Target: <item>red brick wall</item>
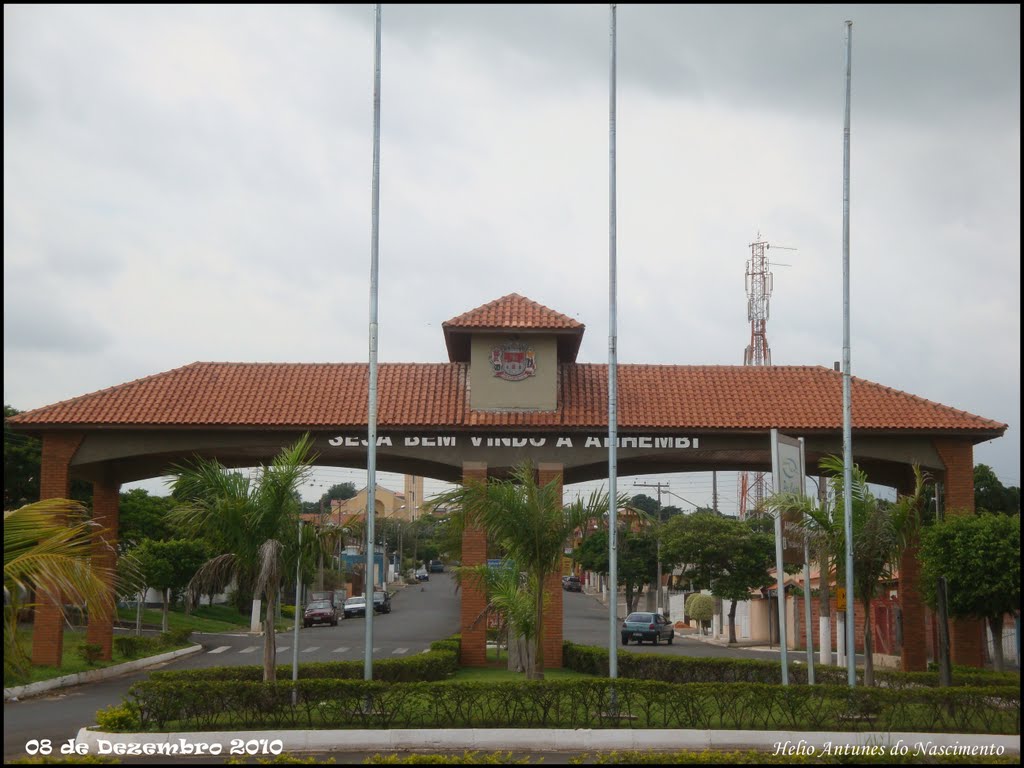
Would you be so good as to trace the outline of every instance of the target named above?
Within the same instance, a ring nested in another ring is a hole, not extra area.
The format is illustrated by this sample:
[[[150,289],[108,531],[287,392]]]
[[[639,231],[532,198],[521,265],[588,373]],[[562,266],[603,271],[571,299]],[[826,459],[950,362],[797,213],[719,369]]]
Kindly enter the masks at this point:
[[[859,600],[854,602],[855,624],[855,647],[858,652],[863,651],[863,631],[864,619],[862,606]],[[814,647],[817,651],[819,644],[819,631],[820,599],[814,595],[811,599],[811,609]],[[830,600],[831,639],[831,647],[834,654],[838,648],[836,635],[838,610],[834,595]],[[803,626],[805,614],[804,602],[802,597],[794,598],[800,620],[801,632],[796,644],[798,648],[805,648],[805,630]],[[727,626],[727,618],[724,618],[725,626]],[[724,606],[728,606],[727,600]],[[728,607],[724,607],[727,612]]]
[[[91,559],[93,566],[107,570],[107,583],[113,592],[113,577],[117,562],[116,547],[118,535],[119,501],[119,490],[121,486],[117,483],[96,481],[93,487],[93,521],[100,526],[94,533]],[[112,645],[114,616],[108,611],[99,606],[90,605],[88,615],[87,642],[99,645],[102,649],[101,659],[110,660],[112,656]]]
[[[461,663],[466,666],[486,666],[486,622],[481,619],[477,621],[486,607],[487,601],[485,590],[466,580],[461,587],[460,620],[461,644]],[[487,539],[483,530],[468,524],[463,534],[461,562],[463,566],[472,566],[487,563]],[[467,462],[463,466],[463,482],[477,481],[487,482],[487,468],[485,463]]]
[[[81,433],[48,433],[43,437],[40,476],[40,499],[67,498],[70,492],[69,464],[83,437]],[[32,652],[32,663],[38,665],[59,666],[62,660],[63,642],[63,614],[57,598],[40,593],[36,595],[37,605],[35,611]]]
[[[972,514],[974,510],[973,445],[967,440],[934,439],[933,443],[946,468],[943,489],[944,498],[943,507],[948,515],[963,514]],[[953,664],[983,668],[985,659],[985,644],[984,623],[978,620],[957,620],[950,623],[950,651]]]
[[[545,584],[545,608],[543,626],[544,668],[562,668],[563,618],[563,592],[561,586],[561,574],[559,570],[549,576]],[[561,499],[563,468],[562,464],[540,464],[538,468],[538,481],[541,487],[557,479]]]

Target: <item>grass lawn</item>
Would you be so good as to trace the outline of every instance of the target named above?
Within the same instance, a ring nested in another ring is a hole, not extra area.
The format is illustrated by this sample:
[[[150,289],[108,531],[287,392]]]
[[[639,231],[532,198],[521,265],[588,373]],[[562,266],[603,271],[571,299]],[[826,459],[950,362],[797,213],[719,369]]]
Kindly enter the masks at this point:
[[[52,679],[66,675],[107,667],[134,660],[134,657],[125,657],[119,653],[115,644],[112,661],[98,661],[92,664],[86,663],[79,651],[86,642],[86,633],[84,629],[65,629],[64,633],[62,663],[61,667],[39,666],[28,665],[23,675],[8,675],[5,671],[4,682],[5,687],[15,686]],[[18,644],[27,658],[31,658],[33,628],[29,625],[18,629]],[[190,646],[191,642],[174,645],[168,645],[154,651],[152,655]]]
[[[170,610],[168,620],[170,629],[189,629],[196,632],[227,632],[248,631],[250,627],[250,616],[238,613],[232,606],[221,605],[195,607],[190,615],[185,615],[183,610]],[[143,609],[143,624],[160,627],[162,623],[162,609]],[[118,619],[133,627],[136,619],[136,609],[129,607],[118,607]],[[274,624],[277,631],[284,631],[291,628],[291,620],[281,619]]]

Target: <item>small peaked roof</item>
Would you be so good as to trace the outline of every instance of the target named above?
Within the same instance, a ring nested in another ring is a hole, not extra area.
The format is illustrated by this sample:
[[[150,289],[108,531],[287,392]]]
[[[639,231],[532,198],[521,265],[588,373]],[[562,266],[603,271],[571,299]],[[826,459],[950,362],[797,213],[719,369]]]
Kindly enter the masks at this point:
[[[442,323],[450,362],[468,362],[470,358],[469,338],[472,332],[484,331],[525,332],[554,332],[558,339],[558,362],[575,362],[585,328],[585,324],[516,293],[511,293]]]

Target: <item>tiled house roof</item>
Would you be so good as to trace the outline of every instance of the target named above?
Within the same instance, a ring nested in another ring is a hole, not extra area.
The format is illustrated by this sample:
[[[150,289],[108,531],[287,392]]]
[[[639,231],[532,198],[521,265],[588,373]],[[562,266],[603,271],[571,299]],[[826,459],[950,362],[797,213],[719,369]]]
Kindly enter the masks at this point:
[[[442,323],[446,346],[450,362],[468,362],[470,358],[470,337],[473,332],[515,332],[526,333],[547,332],[556,334],[558,346],[558,358],[560,362],[575,362],[585,328],[583,324],[569,317],[513,292]]]
[[[31,411],[7,419],[15,428],[172,426],[340,428],[366,426],[368,377],[367,364],[196,363]],[[842,375],[829,368],[785,366],[682,366],[620,365],[618,371],[619,429],[769,429],[838,430],[842,428]],[[381,429],[470,427],[607,428],[607,366],[602,364],[561,364],[559,370],[557,410],[549,412],[482,412],[469,409],[468,363],[380,364],[378,422]],[[852,381],[852,409],[854,429],[969,434],[980,440],[1002,435],[1007,425],[854,377]]]
[[[495,329],[552,330],[582,330],[586,327],[576,320],[515,293],[511,293],[442,323],[442,328],[482,329],[491,330]]]

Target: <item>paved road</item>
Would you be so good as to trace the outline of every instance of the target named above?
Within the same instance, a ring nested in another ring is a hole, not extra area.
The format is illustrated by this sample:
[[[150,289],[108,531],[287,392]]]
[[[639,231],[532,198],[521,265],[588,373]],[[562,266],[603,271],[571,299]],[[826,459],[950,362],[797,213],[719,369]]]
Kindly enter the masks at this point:
[[[132,684],[147,677],[150,670],[86,685],[60,689],[52,694],[4,704],[4,757],[23,756],[26,740],[47,738],[57,744],[74,737],[82,726],[95,723],[95,711],[109,705],[120,703]],[[398,589],[392,599],[393,612],[374,617],[374,659],[402,658],[427,650],[431,642],[458,632],[459,600],[449,574],[434,574],[428,583]],[[338,627],[318,626],[299,630],[300,661],[363,660],[365,644],[365,619],[340,620]],[[197,634],[192,639],[205,648],[201,653],[162,665],[160,669],[183,669],[221,666],[262,664],[262,638],[241,634]],[[288,665],[292,660],[293,633],[286,632],[277,634],[278,663]]]
[[[94,724],[96,710],[121,702],[130,685],[147,677],[147,671],[95,683],[58,690],[52,694],[4,704],[4,757],[23,756],[26,740],[47,738],[57,744],[74,737],[81,726]],[[459,599],[449,574],[433,574],[429,582],[399,589],[392,599],[393,612],[374,617],[373,659],[404,658],[427,650],[431,642],[458,632]],[[345,619],[336,627],[324,626],[299,629],[300,662],[364,659],[365,619]],[[193,639],[204,646],[201,653],[163,665],[162,669],[182,669],[237,665],[258,665],[262,663],[262,640],[249,635],[195,635]],[[594,595],[563,592],[564,637],[574,643],[605,646],[609,638],[607,609]],[[698,657],[721,656],[767,659],[777,658],[777,654],[721,647],[677,636],[673,645],[628,645],[628,651]],[[292,663],[293,634],[289,632],[277,635],[279,664]]]

